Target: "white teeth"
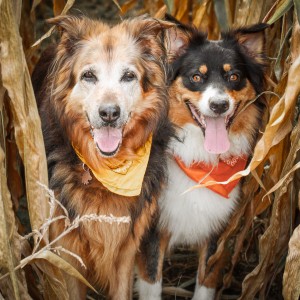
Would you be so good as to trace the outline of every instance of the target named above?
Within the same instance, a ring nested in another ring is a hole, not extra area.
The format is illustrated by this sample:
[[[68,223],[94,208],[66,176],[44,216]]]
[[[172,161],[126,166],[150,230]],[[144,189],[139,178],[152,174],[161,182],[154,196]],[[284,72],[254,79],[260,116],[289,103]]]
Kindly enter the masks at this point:
[[[92,137],[94,137],[94,133],[93,130],[95,129],[94,126],[90,125],[90,133]]]
[[[206,123],[205,118],[201,113],[200,118],[200,122],[203,127],[206,128]]]
[[[235,113],[235,112],[234,110],[231,114],[226,116],[225,120],[225,124],[227,125],[230,119]]]
[[[187,103],[187,104],[191,112],[192,118],[198,123],[200,123],[201,127],[206,128],[206,123],[205,118],[200,112],[192,103],[188,102]]]

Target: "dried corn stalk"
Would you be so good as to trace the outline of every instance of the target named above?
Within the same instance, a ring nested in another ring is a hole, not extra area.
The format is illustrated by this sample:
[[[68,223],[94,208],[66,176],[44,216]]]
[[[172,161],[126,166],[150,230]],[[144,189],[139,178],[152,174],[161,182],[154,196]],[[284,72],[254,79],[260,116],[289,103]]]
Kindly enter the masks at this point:
[[[213,0],[160,0],[154,1],[146,0],[142,4],[135,0],[121,2],[121,7],[124,14],[132,9],[132,14],[149,13],[154,16],[166,4],[168,12],[183,22],[190,22],[208,33],[209,38],[217,39],[221,29],[246,25],[262,21],[273,24],[267,33],[267,49],[270,63],[267,76],[268,86],[267,100],[269,109],[265,117],[265,130],[261,134],[250,165],[247,170],[235,176],[247,176],[243,187],[244,195],[240,209],[235,214],[219,239],[216,251],[209,259],[203,276],[209,278],[219,266],[224,269],[221,288],[217,296],[222,299],[225,288],[230,287],[236,269],[250,247],[259,259],[254,269],[249,271],[242,284],[240,299],[254,299],[258,294],[261,299],[268,299],[268,293],[274,277],[285,268],[283,284],[283,294],[286,299],[298,299],[300,292],[298,267],[300,251],[298,245],[299,228],[295,226],[296,203],[299,199],[299,179],[297,171],[299,167],[299,121],[297,113],[297,100],[300,91],[299,24],[300,6],[299,1],[285,0],[225,0],[221,1]],[[25,260],[30,261],[43,289],[45,299],[66,299],[68,295],[61,270],[72,270],[47,249],[31,261],[32,250],[27,242],[20,239],[21,227],[17,228],[15,211],[18,207],[20,197],[23,191],[22,178],[20,174],[21,164],[18,160],[18,154],[24,164],[28,209],[32,229],[39,230],[48,215],[48,204],[44,190],[37,182],[47,184],[46,165],[40,125],[27,67],[31,71],[36,61],[36,48],[29,49],[33,36],[36,9],[47,4],[39,0],[33,0],[31,10],[26,2],[22,7],[20,1],[0,0],[0,107],[1,115],[0,132],[0,260],[1,276],[8,271],[9,275],[0,281],[0,298],[17,299],[29,299],[23,271],[13,271],[22,262],[21,253],[25,254]],[[66,12],[76,0],[52,0],[54,16]],[[163,288],[166,294],[178,293],[189,297],[192,293],[183,289],[194,280],[181,283],[180,288]],[[19,33],[20,19],[22,24],[21,29],[24,51]],[[45,242],[42,246],[47,246],[47,232],[45,232]],[[118,1],[111,0],[112,5],[119,5]],[[57,261],[60,265],[60,269],[53,266]],[[44,36],[50,36],[51,30]],[[289,253],[285,263],[289,244]]]

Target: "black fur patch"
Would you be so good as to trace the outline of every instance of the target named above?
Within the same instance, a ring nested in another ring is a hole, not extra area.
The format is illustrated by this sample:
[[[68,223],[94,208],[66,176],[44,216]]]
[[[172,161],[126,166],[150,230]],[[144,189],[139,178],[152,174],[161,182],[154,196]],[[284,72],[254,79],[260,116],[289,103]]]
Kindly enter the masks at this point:
[[[147,277],[150,281],[155,282],[157,279],[158,266],[159,252],[159,231],[156,225],[157,220],[153,219],[154,221],[152,226],[151,227],[144,236],[140,247],[140,253],[142,253],[142,257],[144,265],[145,265],[146,269],[145,269]]]
[[[247,78],[251,83],[258,94],[262,91],[264,74],[263,66],[250,57],[245,54],[236,40],[227,35],[226,39],[219,41],[209,41],[198,34],[190,40],[190,44],[185,54],[183,55],[174,62],[172,66],[172,76],[171,81],[181,76],[184,86],[191,91],[203,91],[210,85],[227,88],[229,90],[234,90],[238,91],[245,87]],[[232,74],[238,74],[241,79],[237,82],[230,82],[228,77]],[[199,71],[199,67],[204,64],[207,66],[207,73],[203,74]],[[201,77],[201,81],[196,83],[192,81],[192,76],[197,74]],[[223,67],[224,64],[230,64],[232,67],[230,71],[226,72]]]

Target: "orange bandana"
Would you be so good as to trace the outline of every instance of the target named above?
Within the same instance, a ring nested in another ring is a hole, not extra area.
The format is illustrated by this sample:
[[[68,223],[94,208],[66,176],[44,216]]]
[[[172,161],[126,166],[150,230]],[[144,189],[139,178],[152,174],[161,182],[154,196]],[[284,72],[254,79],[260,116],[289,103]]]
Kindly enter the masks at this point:
[[[245,169],[247,161],[246,157],[233,157],[232,159],[224,160],[220,160],[217,166],[207,165],[203,163],[194,163],[188,167],[177,157],[175,157],[175,160],[179,166],[184,172],[187,176],[196,182],[203,184],[212,181],[220,182],[228,180],[234,174]],[[205,187],[224,197],[228,198],[231,191],[236,187],[240,180],[241,179],[237,179],[227,184],[216,184]]]

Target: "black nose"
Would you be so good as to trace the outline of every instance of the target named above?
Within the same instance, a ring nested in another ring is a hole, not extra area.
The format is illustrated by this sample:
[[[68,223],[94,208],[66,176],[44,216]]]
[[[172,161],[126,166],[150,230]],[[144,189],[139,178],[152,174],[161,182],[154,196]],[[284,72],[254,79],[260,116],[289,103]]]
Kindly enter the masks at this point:
[[[210,109],[215,113],[220,114],[224,113],[225,112],[229,109],[229,101],[225,100],[220,100],[222,101],[211,101],[209,104]]]
[[[99,113],[100,117],[104,122],[111,123],[117,120],[120,116],[120,107],[117,105],[107,105],[105,106],[101,106],[99,109]]]

